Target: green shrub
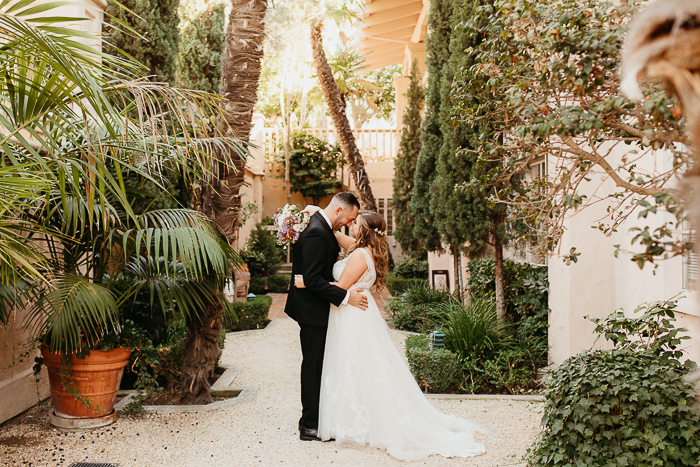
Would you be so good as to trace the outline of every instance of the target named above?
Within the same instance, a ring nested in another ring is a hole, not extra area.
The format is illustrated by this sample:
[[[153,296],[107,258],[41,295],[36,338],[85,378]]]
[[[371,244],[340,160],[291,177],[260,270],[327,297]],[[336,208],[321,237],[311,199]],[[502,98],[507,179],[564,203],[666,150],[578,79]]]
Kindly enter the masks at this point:
[[[547,267],[504,259],[504,294],[506,315],[511,322],[517,322],[526,317],[539,316],[542,321],[546,322],[548,306],[548,288],[549,288]],[[468,264],[469,273],[468,288],[469,294],[476,299],[495,300],[495,271],[493,259],[472,260]],[[546,334],[546,327],[539,326],[538,332]]]
[[[384,309],[390,314],[391,318],[390,323],[394,328],[411,332],[429,332],[435,329],[440,328],[447,319],[448,313],[444,308],[437,305],[416,305],[405,303],[399,299],[390,299]]]
[[[428,279],[428,273],[429,269],[427,260],[417,260],[410,257],[406,257],[395,265],[393,272],[398,278],[411,279]]]
[[[267,277],[255,276],[251,276],[251,280],[249,290],[249,292],[257,295],[261,295],[269,293],[287,293],[288,291],[291,276],[283,274],[274,274]]]
[[[642,305],[636,311],[645,311],[640,318],[627,318],[619,311],[605,318],[592,320],[597,324],[596,332],[613,342],[613,350],[593,350],[581,353],[568,359],[549,375],[544,394],[547,398],[542,424],[544,428],[538,441],[529,453],[529,466],[599,465],[660,466],[696,466],[700,457],[700,413],[694,398],[694,389],[683,377],[695,365],[691,362],[680,364],[681,351],[676,349],[683,339],[679,334],[688,330],[674,327],[676,300]]]
[[[429,336],[424,334],[420,334],[416,335],[411,335],[406,338],[405,343],[405,349],[407,357],[410,350],[415,348],[416,349],[425,350],[428,348],[429,340]]]
[[[240,252],[241,259],[248,265],[248,269],[251,275],[251,281],[257,277],[267,277],[275,274],[285,260],[286,255],[282,247],[277,242],[275,233],[265,227],[271,222],[268,217],[261,222],[256,224],[256,228],[252,231],[248,240],[247,249]]]
[[[386,281],[387,287],[391,295],[395,297],[411,288],[421,284],[428,281],[421,279],[410,278],[410,279],[402,278],[397,276],[393,273],[388,273],[386,276]]]
[[[635,313],[643,312],[641,316],[634,318],[626,317],[623,311],[617,311],[602,319],[590,319],[596,326],[595,332],[613,343],[615,348],[626,348],[643,351],[648,350],[657,355],[663,360],[679,365],[683,352],[678,348],[683,341],[691,337],[680,334],[688,330],[684,328],[674,328],[675,310],[679,300],[670,300],[663,302],[644,303],[635,309]],[[684,365],[691,367],[695,364],[688,361]]]
[[[456,355],[444,349],[432,349],[426,350],[414,347],[407,352],[409,367],[420,387],[434,393],[439,393],[454,392],[459,386],[462,380],[462,372],[460,363]]]
[[[263,295],[268,293],[268,277],[256,276],[251,275],[250,280],[249,289],[249,293],[252,293],[256,295]]]
[[[397,329],[414,332],[428,332],[440,327],[446,322],[449,310],[440,305],[453,302],[454,298],[448,291],[432,289],[424,280],[405,291],[401,296],[390,299],[385,306],[385,310],[392,317],[390,324]]]
[[[282,274],[273,274],[268,279],[268,289],[270,293],[287,293],[289,288],[290,282],[290,275]]]
[[[547,398],[542,423],[544,427],[541,438],[530,453],[530,466],[601,465],[625,465],[638,467],[655,466],[696,466],[700,456],[700,417],[695,404],[693,388],[683,378],[681,367],[660,361],[657,355],[649,351],[639,352],[623,348],[604,351],[600,350],[584,352],[567,360],[552,373],[544,393]]]
[[[406,301],[411,304],[416,305],[421,305],[440,304],[453,301],[454,299],[450,292],[442,289],[435,289],[430,286],[427,281],[422,281],[406,290]]]
[[[502,338],[503,326],[499,321],[495,309],[495,303],[483,300],[474,300],[468,308],[458,303],[451,303],[445,307],[449,313],[446,324],[443,328],[445,347],[456,354],[463,360],[473,359],[478,360],[486,359],[493,354]]]
[[[267,296],[262,295],[257,297],[252,301],[240,302],[232,303],[239,320],[234,320],[228,313],[222,317],[222,323],[224,328],[228,332],[256,329],[260,329],[265,327],[269,321],[268,317],[270,307],[272,303],[272,298]]]

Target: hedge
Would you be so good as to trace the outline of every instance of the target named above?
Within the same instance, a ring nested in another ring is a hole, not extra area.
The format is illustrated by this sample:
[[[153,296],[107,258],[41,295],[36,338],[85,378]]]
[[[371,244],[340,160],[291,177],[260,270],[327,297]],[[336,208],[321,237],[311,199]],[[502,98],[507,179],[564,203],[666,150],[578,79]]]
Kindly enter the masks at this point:
[[[420,387],[434,393],[446,393],[453,392],[458,389],[463,379],[461,366],[457,356],[449,351],[444,349],[423,349],[419,347],[407,347],[407,354],[409,367]]]
[[[413,278],[410,279],[398,277],[395,273],[390,273],[386,275],[386,281],[387,287],[392,296],[396,296],[406,291],[419,285],[427,282],[426,280]]]
[[[238,320],[234,320],[228,315],[222,316],[222,323],[225,330],[229,332],[264,328],[269,323],[268,315],[272,302],[272,298],[267,296],[262,295],[256,297],[253,301],[237,302],[233,304]]]

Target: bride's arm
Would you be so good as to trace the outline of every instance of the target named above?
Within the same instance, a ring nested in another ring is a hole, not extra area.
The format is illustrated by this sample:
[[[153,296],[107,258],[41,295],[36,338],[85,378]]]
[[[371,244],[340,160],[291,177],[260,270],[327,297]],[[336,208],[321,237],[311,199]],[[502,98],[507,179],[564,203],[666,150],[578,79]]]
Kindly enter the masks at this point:
[[[321,210],[321,208],[317,206],[313,205],[308,205],[302,209],[302,212],[309,214],[307,215],[312,215],[316,213],[317,211]]]
[[[334,233],[339,245],[345,250],[347,250],[355,243],[355,239],[352,237],[343,234],[337,231]]]
[[[350,258],[337,284],[340,287],[346,290],[360,279],[363,273],[368,269],[367,262],[362,254],[353,254]]]

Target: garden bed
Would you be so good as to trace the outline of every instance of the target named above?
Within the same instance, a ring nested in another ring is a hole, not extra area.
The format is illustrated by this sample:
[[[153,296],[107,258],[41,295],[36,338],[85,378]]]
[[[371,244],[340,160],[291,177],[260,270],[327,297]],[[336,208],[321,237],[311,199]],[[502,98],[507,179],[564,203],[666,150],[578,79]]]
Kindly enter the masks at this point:
[[[220,365],[215,372],[221,373],[210,389],[214,402],[202,405],[182,405],[176,404],[179,396],[175,395],[159,399],[153,402],[149,401],[147,405],[142,405],[141,410],[146,413],[177,413],[211,411],[254,400],[257,395],[258,387],[234,387],[233,383],[241,368],[234,365]],[[115,410],[125,411],[129,405],[135,401],[136,391],[130,390],[121,390],[117,396],[122,398],[115,405]],[[168,405],[168,401],[175,402]]]

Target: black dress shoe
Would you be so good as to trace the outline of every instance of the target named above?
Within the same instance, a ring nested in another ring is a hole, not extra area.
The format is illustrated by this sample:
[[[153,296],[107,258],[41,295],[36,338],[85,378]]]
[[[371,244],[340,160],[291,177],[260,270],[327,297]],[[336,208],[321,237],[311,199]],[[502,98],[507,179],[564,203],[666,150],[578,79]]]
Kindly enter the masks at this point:
[[[303,427],[301,427],[300,430],[300,439],[306,441],[321,441],[320,437],[318,435],[318,430],[316,429],[311,429]]]

